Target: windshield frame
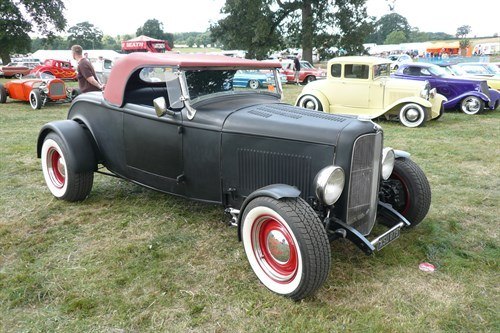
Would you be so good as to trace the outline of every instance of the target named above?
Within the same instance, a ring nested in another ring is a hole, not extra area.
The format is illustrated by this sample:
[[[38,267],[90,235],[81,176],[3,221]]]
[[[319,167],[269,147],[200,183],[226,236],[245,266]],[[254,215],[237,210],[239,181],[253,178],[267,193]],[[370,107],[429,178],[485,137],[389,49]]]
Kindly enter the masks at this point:
[[[449,76],[449,75],[445,69],[441,67],[436,65],[432,65],[425,68],[429,71],[429,72],[431,75],[439,77],[444,77]]]
[[[274,67],[266,68],[244,67],[206,67],[204,68],[182,68],[179,70],[181,79],[186,90],[186,94],[185,98],[189,99],[191,104],[195,104],[201,101],[205,101],[213,97],[219,98],[225,95],[230,96],[234,96],[240,94],[244,95],[253,94],[261,94],[275,96],[281,100],[283,97],[283,91],[279,69]],[[273,74],[275,85],[275,91],[262,90],[248,91],[250,90],[239,91],[231,90],[212,93],[191,98],[189,91],[189,83],[186,74],[189,71],[197,71],[195,70],[216,71],[233,71],[258,70],[256,71],[265,70],[270,70]]]

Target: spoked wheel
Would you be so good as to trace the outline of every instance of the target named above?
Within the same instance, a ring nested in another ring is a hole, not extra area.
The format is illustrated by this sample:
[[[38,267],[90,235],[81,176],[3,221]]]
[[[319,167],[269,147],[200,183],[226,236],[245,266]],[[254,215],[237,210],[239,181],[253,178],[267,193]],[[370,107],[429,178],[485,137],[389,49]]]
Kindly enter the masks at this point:
[[[14,76],[15,78],[20,79],[23,77],[23,74],[19,73],[16,73]]]
[[[306,95],[302,97],[301,97],[297,103],[296,106],[302,107],[308,109],[319,111],[323,111],[323,107],[320,101],[315,96],[311,95]]]
[[[479,113],[483,111],[484,109],[484,101],[481,99],[475,96],[468,96],[462,100],[461,105],[460,107],[463,112],[469,115],[474,115]]]
[[[396,158],[394,168],[389,179],[382,181],[379,196],[381,201],[390,204],[410,222],[411,226],[415,226],[421,222],[425,217],[429,210],[431,202],[431,190],[427,178],[424,173],[417,164],[408,158]]]
[[[6,103],[7,99],[7,93],[5,88],[1,83],[0,86],[0,103]]]
[[[41,94],[39,89],[34,89],[30,92],[29,97],[30,105],[34,110],[41,109],[43,103]]]
[[[400,121],[404,126],[412,128],[424,125],[426,120],[427,116],[425,109],[420,105],[413,103],[409,103],[404,105],[401,109],[399,113],[399,117]]]
[[[248,84],[251,89],[258,89],[260,85],[259,81],[257,80],[250,80]]]
[[[89,194],[93,184],[93,172],[83,172],[77,173],[74,171],[75,167],[69,157],[67,149],[58,135],[50,132],[45,139],[41,150],[42,168],[44,177],[47,185],[52,194],[59,199],[70,201],[77,201],[85,199]]]
[[[327,234],[314,210],[302,198],[291,198],[278,200],[267,197],[259,197],[250,202],[243,213],[241,231],[244,248],[249,262],[254,272],[262,283],[273,292],[298,300],[314,293],[323,283],[327,278],[330,267],[330,249]]]

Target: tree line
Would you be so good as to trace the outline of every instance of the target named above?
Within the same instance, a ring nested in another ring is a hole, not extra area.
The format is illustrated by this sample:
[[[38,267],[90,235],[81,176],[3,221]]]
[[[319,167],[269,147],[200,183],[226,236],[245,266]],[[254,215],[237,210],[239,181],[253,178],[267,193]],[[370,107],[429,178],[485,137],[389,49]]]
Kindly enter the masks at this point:
[[[334,47],[342,49],[345,54],[363,54],[364,50],[363,43],[394,44],[453,38],[453,36],[442,32],[421,32],[415,27],[411,27],[405,17],[393,12],[383,16],[379,19],[367,15],[366,0],[226,0],[221,10],[225,17],[212,24],[207,32],[190,32],[175,34],[165,32],[162,23],[156,19],[148,20],[136,30],[136,36],[143,35],[168,41],[173,48],[174,43],[190,46],[201,46],[216,45],[224,49],[235,49],[246,50],[248,58],[264,59],[270,51],[288,48],[302,48],[304,59],[311,61],[314,48],[324,55]],[[74,44],[79,44],[85,49],[107,49],[120,50],[122,41],[135,37],[127,34],[115,36],[104,35],[100,29],[89,22],[82,22],[65,30],[67,23],[62,13],[65,8],[63,0],[0,0],[0,56],[5,64],[10,61],[10,54],[31,52],[41,49],[67,49]],[[37,32],[44,37],[31,39],[29,33]],[[459,32],[457,28],[457,35],[465,41],[467,35]],[[472,30],[468,27],[467,34]],[[66,37],[61,35],[67,33]]]

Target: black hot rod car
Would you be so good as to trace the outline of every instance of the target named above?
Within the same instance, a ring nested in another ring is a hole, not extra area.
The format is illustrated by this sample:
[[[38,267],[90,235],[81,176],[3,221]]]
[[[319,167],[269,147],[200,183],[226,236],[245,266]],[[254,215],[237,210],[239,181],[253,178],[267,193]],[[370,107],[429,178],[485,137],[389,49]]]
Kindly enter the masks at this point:
[[[65,120],[48,123],[40,131],[37,148],[47,186],[55,197],[69,201],[84,200],[91,192],[94,172],[100,172],[97,165],[103,165],[114,175],[156,190],[206,202],[222,204],[230,216],[230,223],[237,227],[250,265],[261,282],[270,290],[297,300],[314,293],[327,278],[330,266],[330,241],[340,237],[349,239],[369,255],[399,236],[401,228],[415,225],[421,222],[428,212],[431,196],[427,178],[407,153],[383,147],[383,130],[371,121],[350,116],[333,115],[291,106],[280,102],[282,90],[277,69],[281,64],[215,56],[141,53],[128,55],[117,62],[110,75],[105,91],[83,94],[75,99]],[[254,70],[269,74],[268,84],[257,89],[233,86],[233,79],[238,70]],[[389,228],[378,237],[368,237],[377,220]]]

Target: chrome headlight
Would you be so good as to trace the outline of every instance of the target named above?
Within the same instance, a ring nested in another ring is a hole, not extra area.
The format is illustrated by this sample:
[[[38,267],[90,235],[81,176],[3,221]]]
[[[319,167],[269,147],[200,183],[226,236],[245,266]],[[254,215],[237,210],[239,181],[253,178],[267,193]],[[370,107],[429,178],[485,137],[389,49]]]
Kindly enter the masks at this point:
[[[383,149],[382,154],[382,165],[381,174],[383,179],[386,180],[391,176],[394,166],[395,161],[395,157],[394,150],[388,147]]]
[[[429,94],[431,98],[434,98],[436,96],[437,92],[436,88],[434,88],[430,90]]]
[[[420,97],[421,97],[427,100],[429,99],[429,90],[427,89],[423,89],[420,93]]]
[[[315,192],[318,199],[326,205],[329,206],[333,205],[339,198],[342,193],[344,186],[345,181],[345,177],[344,172],[342,168],[338,166],[331,165],[326,167],[319,171],[314,180],[315,186]]]

